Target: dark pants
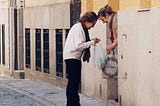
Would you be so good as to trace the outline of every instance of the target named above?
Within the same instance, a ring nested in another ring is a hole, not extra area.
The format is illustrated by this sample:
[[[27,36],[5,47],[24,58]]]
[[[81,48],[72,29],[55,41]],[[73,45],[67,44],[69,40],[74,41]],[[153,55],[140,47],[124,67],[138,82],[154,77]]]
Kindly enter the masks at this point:
[[[67,102],[67,106],[80,106],[80,99],[78,94],[78,90],[80,82],[81,76],[81,60],[73,59],[67,59],[69,60],[65,60],[66,64],[66,70],[68,74],[68,82],[66,90]]]

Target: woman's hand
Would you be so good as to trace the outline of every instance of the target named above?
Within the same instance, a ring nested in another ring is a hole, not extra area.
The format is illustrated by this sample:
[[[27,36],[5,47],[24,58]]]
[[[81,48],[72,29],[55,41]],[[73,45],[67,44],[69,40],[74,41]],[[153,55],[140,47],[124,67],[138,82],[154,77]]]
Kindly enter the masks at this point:
[[[118,43],[114,42],[113,43],[108,45],[106,48],[107,51],[109,51],[115,48],[117,44]]]

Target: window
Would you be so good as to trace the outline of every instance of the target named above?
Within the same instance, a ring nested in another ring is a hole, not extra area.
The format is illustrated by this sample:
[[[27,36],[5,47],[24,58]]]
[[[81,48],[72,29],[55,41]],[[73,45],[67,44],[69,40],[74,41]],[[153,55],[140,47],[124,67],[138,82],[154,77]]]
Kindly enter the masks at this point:
[[[0,26],[0,65],[1,63],[1,35],[2,37],[1,32],[2,32],[1,29],[1,23]]]
[[[65,32],[65,38],[66,40],[70,29],[66,29]],[[68,72],[66,70],[66,78],[68,78]]]
[[[25,30],[25,64],[26,68],[31,68],[31,67],[30,60],[31,62],[30,55],[30,30],[31,29],[27,28]]]
[[[62,48],[63,46],[62,42],[63,43],[62,39],[63,37],[62,38],[63,32],[63,30],[61,29],[56,29],[56,75],[60,77],[63,77],[63,53],[62,49],[64,48]]]
[[[6,65],[5,64],[5,26],[6,25],[2,24],[2,64]]]
[[[14,70],[18,70],[18,44],[17,37],[18,39],[17,34],[18,34],[17,31],[17,9],[14,9],[14,39],[13,37],[14,41],[13,43],[15,44],[13,44],[14,46],[13,50],[14,48]]]
[[[49,73],[49,29],[44,29],[43,32],[43,59],[44,57],[43,61],[44,73]]]
[[[36,45],[35,48],[36,46],[36,51],[35,56],[36,54],[36,60],[35,58],[36,62],[36,71],[41,71],[41,29],[36,29],[35,36],[36,34],[35,43],[36,41]]]

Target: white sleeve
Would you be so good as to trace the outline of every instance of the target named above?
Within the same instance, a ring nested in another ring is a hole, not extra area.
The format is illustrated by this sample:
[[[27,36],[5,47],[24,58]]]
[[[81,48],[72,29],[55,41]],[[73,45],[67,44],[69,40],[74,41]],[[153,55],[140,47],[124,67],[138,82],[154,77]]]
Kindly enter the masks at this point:
[[[86,42],[84,31],[80,29],[78,30],[78,29],[73,32],[73,37],[75,38],[73,38],[75,46],[74,44],[74,50],[71,51],[80,50],[81,51],[87,48],[92,45],[94,45],[94,41],[93,40]]]

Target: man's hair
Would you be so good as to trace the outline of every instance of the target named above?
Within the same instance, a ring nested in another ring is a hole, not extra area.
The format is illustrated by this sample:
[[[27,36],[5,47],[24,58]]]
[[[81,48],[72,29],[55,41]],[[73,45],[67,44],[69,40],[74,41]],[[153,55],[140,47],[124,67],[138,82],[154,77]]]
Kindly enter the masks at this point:
[[[97,20],[98,18],[98,17],[95,12],[87,12],[80,18],[79,23],[80,21],[83,25],[84,23],[85,22],[93,22]]]
[[[113,12],[114,14],[114,12],[111,7],[112,6],[107,5],[105,6],[98,11],[98,17],[102,16],[103,17],[107,16],[106,15],[106,14],[111,15]]]

